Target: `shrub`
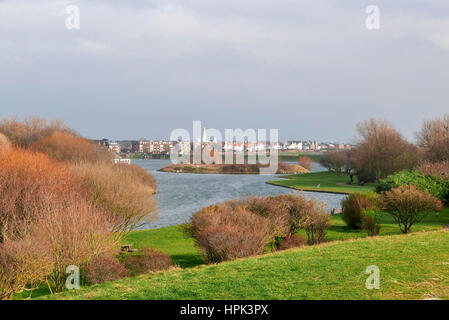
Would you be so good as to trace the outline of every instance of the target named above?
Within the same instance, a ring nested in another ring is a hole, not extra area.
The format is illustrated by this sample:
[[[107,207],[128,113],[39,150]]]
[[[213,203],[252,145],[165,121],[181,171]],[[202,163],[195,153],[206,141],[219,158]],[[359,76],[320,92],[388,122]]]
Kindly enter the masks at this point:
[[[272,197],[265,198],[263,197],[249,197],[240,202],[230,201],[224,204],[229,206],[231,209],[235,209],[240,206],[245,209],[250,211],[267,219],[269,224],[271,244],[272,250],[275,250],[281,240],[290,234],[290,215],[288,209],[284,206],[280,205],[276,198]]]
[[[300,220],[299,226],[306,231],[308,240],[308,244],[312,245],[321,243],[325,241],[326,236],[326,232],[330,225],[330,220],[331,216],[326,213],[325,207],[323,203],[319,203],[315,200],[309,201],[310,206],[308,210],[305,211]]]
[[[280,242],[279,249],[280,250],[286,250],[292,248],[305,246],[307,240],[303,237],[299,235],[290,235]]]
[[[303,157],[299,157],[298,162],[299,165],[310,171],[311,170],[313,169],[313,162],[311,158],[307,156],[301,156]]]
[[[22,221],[32,218],[34,214],[40,210],[50,200],[55,203],[64,203],[68,201],[68,194],[79,192],[78,181],[71,175],[67,166],[51,162],[46,155],[32,152],[27,152],[20,149],[13,148],[5,152],[0,150],[0,243],[6,235],[12,235],[17,232],[16,225]]]
[[[11,146],[11,144],[6,136],[0,133],[0,149],[9,149]]]
[[[107,162],[112,163],[113,159],[113,154],[103,147],[96,145],[84,138],[68,132],[57,131],[52,134],[44,137],[31,144],[30,148],[36,151],[44,153],[48,155],[52,158],[59,161],[66,161],[75,163],[84,162]]]
[[[33,241],[35,239],[28,237],[17,241],[6,240],[0,244],[0,300],[5,299],[10,299],[14,293],[20,292],[27,288],[36,288],[47,276],[51,274],[53,267],[52,261],[48,255],[48,251],[42,247],[42,243]]]
[[[85,269],[85,276],[88,283],[95,284],[103,283],[104,282],[117,280],[126,277],[130,274],[129,270],[125,267],[124,263],[121,263],[118,259],[111,255],[106,254],[95,258],[89,263]]]
[[[354,229],[358,229],[362,228],[362,219],[364,210],[373,208],[374,204],[373,201],[373,197],[362,194],[349,194],[346,198],[342,200],[342,217],[345,222],[350,228]]]
[[[155,193],[157,189],[157,181],[155,177],[150,173],[148,171],[141,167],[136,165],[122,164],[117,164],[113,166],[113,169],[117,171],[132,177],[134,179],[143,185],[152,188],[152,189]]]
[[[113,230],[119,232],[129,231],[153,220],[157,217],[156,208],[156,202],[153,196],[155,190],[151,187],[140,182],[134,170],[122,165],[91,163],[81,163],[70,166],[73,174],[81,179],[81,185],[88,200],[97,208],[108,213],[115,218],[115,224]]]
[[[380,232],[381,227],[379,223],[380,215],[380,213],[375,209],[366,209],[363,211],[362,218],[362,229],[368,231],[368,235],[371,236],[377,236]]]
[[[28,148],[33,143],[42,138],[59,131],[66,132],[73,132],[62,120],[57,119],[50,122],[38,117],[27,117],[22,121],[14,117],[10,118],[4,118],[0,123],[0,133],[5,134],[13,145],[24,148]]]
[[[143,248],[139,249],[140,253],[127,256],[125,262],[126,266],[130,271],[134,275],[170,269],[174,266],[170,256],[163,252],[149,248]]]
[[[194,214],[186,230],[192,236],[199,247],[206,261],[210,263],[220,262],[265,253],[267,243],[270,241],[271,232],[269,220],[248,210],[241,208],[232,209],[225,206],[209,206]]]
[[[419,169],[418,167],[418,171],[419,171],[425,175],[429,175],[439,179],[449,179],[449,161],[441,161],[433,163],[427,161],[420,165]]]
[[[403,233],[408,233],[413,225],[419,222],[430,213],[434,211],[438,200],[428,192],[419,190],[414,185],[406,185],[381,193],[381,202],[382,208],[390,214],[398,225]]]
[[[37,213],[35,214],[33,223],[28,232],[29,236],[36,242],[41,243],[41,247],[46,249],[53,263],[53,273],[49,278],[54,286],[56,292],[63,289],[66,277],[66,267],[70,265],[76,265],[82,270],[90,264],[92,260],[105,255],[110,255],[118,251],[118,246],[121,239],[111,231],[113,223],[109,215],[94,208],[86,203],[85,200],[74,194],[69,203],[61,205],[50,202]],[[27,230],[26,226],[21,230]]]
[[[392,189],[400,186],[411,185],[415,186],[419,190],[427,191],[431,194],[445,203],[449,205],[449,179],[439,178],[435,176],[431,175],[426,175],[419,171],[403,171],[396,174],[387,177],[379,182],[376,186],[376,192],[380,193],[384,191],[388,191]]]

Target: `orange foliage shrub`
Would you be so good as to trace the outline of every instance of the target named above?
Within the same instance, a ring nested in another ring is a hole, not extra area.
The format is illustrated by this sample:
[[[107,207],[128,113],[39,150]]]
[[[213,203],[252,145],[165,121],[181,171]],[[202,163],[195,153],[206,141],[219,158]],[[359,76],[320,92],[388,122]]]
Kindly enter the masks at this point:
[[[11,146],[11,144],[6,136],[0,133],[0,149],[6,149],[4,148],[9,149]]]
[[[0,242],[5,236],[14,234],[17,223],[24,220],[31,219],[36,212],[39,212],[47,201],[52,201],[55,203],[63,203],[67,201],[67,196],[69,193],[78,192],[78,183],[71,175],[68,167],[63,165],[51,162],[47,156],[43,154],[24,151],[20,149],[13,148],[6,151],[0,151]]]
[[[310,171],[311,170],[313,169],[313,162],[311,158],[307,156],[301,156],[300,158],[299,156],[298,163],[299,165]]]
[[[50,278],[57,292],[62,289],[65,283],[66,273],[65,275],[66,267],[70,265],[75,265],[82,269],[88,266],[91,261],[98,257],[106,255],[111,255],[118,250],[120,238],[112,232],[112,228],[113,222],[108,214],[97,210],[88,204],[81,198],[75,195],[71,198],[69,203],[61,205],[49,202],[36,214],[29,234],[38,241],[43,243],[49,254],[54,265],[53,272]]]
[[[38,117],[27,117],[22,121],[15,117],[10,118],[4,118],[0,123],[0,132],[7,136],[13,145],[20,147],[27,148],[34,142],[57,131],[73,132],[63,121],[59,119],[48,122],[48,121]]]
[[[152,188],[154,192],[157,190],[157,181],[155,177],[150,173],[146,170],[141,167],[136,165],[122,164],[117,164],[113,166],[114,170],[125,173],[128,175],[133,177],[137,182],[141,183],[146,186]]]
[[[143,224],[151,222],[157,217],[156,208],[156,201],[153,196],[155,190],[151,187],[138,180],[142,178],[136,178],[135,171],[122,165],[86,163],[82,163],[71,166],[71,170],[73,174],[81,179],[81,185],[86,196],[92,205],[101,210],[109,213],[115,220],[114,231],[129,231]]]
[[[113,158],[112,153],[108,152],[107,149],[96,145],[84,138],[68,132],[54,132],[53,134],[45,137],[31,144],[30,148],[48,155],[52,158],[59,161],[67,161],[76,163],[83,162],[112,162]]]

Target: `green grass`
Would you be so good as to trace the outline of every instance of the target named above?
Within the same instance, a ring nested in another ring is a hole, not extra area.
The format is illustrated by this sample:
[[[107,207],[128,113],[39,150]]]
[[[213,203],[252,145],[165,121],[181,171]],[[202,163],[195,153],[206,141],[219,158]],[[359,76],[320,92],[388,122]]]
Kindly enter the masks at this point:
[[[143,299],[148,300],[171,299],[402,299],[449,298],[449,234],[445,230],[434,232],[420,232],[409,234],[330,243],[228,262],[220,264],[144,275],[64,293],[46,297],[50,299]],[[365,283],[367,278],[366,267],[374,264],[380,268],[380,290],[366,290]]]
[[[183,268],[196,266],[204,263],[198,250],[194,245],[193,239],[189,237],[181,230],[181,226],[171,226],[158,229],[151,230],[133,231],[127,236],[123,242],[125,244],[132,244],[134,248],[147,247],[156,248],[170,255],[175,264]]]
[[[195,282],[195,290],[191,298],[198,296],[198,299],[208,299],[223,298],[223,296],[213,296],[213,292],[206,292],[212,288],[206,283],[203,289],[196,281],[212,281],[208,278],[218,277],[217,282],[226,281],[213,273],[216,269],[204,265],[198,250],[194,245],[193,240],[185,236],[180,226],[173,226],[154,230],[135,231],[128,236],[124,243],[130,243],[137,248],[144,246],[148,246],[159,249],[169,254],[178,265],[185,270],[198,270],[185,273],[179,270],[153,275],[147,275],[114,282],[113,288],[127,288],[131,286],[133,292],[125,294],[124,298],[136,299],[140,297],[146,299],[190,299],[183,295],[176,296],[171,290],[182,292],[189,289],[190,284],[180,284],[180,286],[186,285],[185,289],[178,287],[172,287],[167,282],[167,292],[162,292],[158,298],[154,292],[146,298],[141,291],[150,290],[156,281],[172,281],[173,276],[179,283],[182,279]],[[339,243],[339,240],[347,240],[347,245],[351,247],[356,239],[367,238],[367,232],[362,230],[352,230],[346,226],[341,217],[337,215],[331,218],[332,225],[327,232],[329,242],[324,247]],[[106,292],[110,290],[111,283],[98,286],[84,288],[76,297],[64,292],[61,296],[49,296],[49,292],[44,288],[33,292],[33,298],[84,298],[117,299],[120,294],[119,290],[110,294]],[[430,215],[411,229],[414,234],[420,234],[424,231],[437,231],[449,224],[449,208],[445,208],[437,220],[435,215]],[[288,294],[284,296],[277,295],[272,297],[264,295],[257,287],[257,282],[254,282],[255,292],[247,292],[247,297],[230,295],[226,298],[245,299],[263,299],[267,298],[286,299],[298,299],[357,298],[353,296],[345,296],[337,297],[328,292],[323,292],[323,296],[304,296],[300,295],[296,298]],[[400,234],[399,228],[388,214],[384,214],[381,219],[381,231],[378,239],[385,238],[395,235],[409,239],[410,235],[404,236]],[[294,267],[288,259],[280,262],[287,271]],[[205,269],[209,271],[203,271],[209,275],[193,280],[195,274]],[[243,281],[240,277],[240,272],[235,270],[229,273],[238,277],[237,281]],[[21,299],[29,297],[29,293],[24,293],[15,297]],[[274,270],[265,269],[268,278]],[[289,286],[287,276],[284,285]],[[266,259],[265,256],[251,259]],[[240,263],[246,265],[245,260],[240,260]],[[146,281],[150,287],[145,289]],[[96,293],[91,297],[91,291]],[[273,253],[266,256],[273,257]],[[283,273],[280,269],[276,272]],[[241,267],[237,263],[239,271]],[[409,263],[414,263],[411,259]],[[135,289],[139,291],[134,293]],[[229,262],[233,264],[237,262]]]
[[[349,180],[349,176],[342,174],[337,174],[333,172],[325,171],[327,172],[318,172],[303,174],[280,176],[285,180],[276,180],[268,181],[267,183],[279,186],[287,187],[299,190],[308,191],[322,192],[341,193],[345,194],[354,193],[368,193],[374,191],[374,184],[365,184],[364,186],[360,186],[355,183],[349,185],[345,183]]]

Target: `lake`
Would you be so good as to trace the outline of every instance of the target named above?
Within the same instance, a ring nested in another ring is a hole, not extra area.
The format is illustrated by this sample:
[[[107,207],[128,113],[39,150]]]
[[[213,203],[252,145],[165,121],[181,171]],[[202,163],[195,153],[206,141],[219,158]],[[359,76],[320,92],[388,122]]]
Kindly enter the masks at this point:
[[[240,198],[251,195],[260,196],[266,196],[292,193],[297,191],[287,188],[270,185],[264,182],[276,179],[276,175],[235,175],[172,173],[159,172],[158,169],[171,163],[170,160],[133,160],[132,163],[142,167],[154,175],[158,181],[158,195],[157,193],[159,219],[149,224],[142,227],[141,229],[152,229],[179,224],[187,222],[193,213],[206,206],[234,198]],[[340,202],[344,195],[323,193],[303,192],[309,198],[314,197],[326,203],[329,208],[340,207]],[[324,170],[316,163],[313,171],[319,171]]]

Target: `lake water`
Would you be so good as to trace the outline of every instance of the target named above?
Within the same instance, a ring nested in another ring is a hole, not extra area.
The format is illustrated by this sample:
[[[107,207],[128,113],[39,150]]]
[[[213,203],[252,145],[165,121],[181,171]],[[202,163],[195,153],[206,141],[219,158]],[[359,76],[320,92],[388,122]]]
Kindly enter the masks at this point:
[[[133,160],[132,163],[142,167],[153,174],[158,179],[158,195],[157,193],[159,219],[141,228],[144,229],[153,229],[187,222],[193,213],[206,206],[234,198],[240,198],[251,195],[262,196],[266,196],[284,194],[288,194],[296,191],[291,189],[270,185],[264,182],[278,178],[273,175],[235,175],[172,173],[159,172],[158,169],[169,164],[171,160]],[[315,197],[320,200],[325,201],[329,208],[340,207],[340,202],[344,195],[323,193],[303,192],[309,198]],[[317,163],[313,171],[323,170]]]

